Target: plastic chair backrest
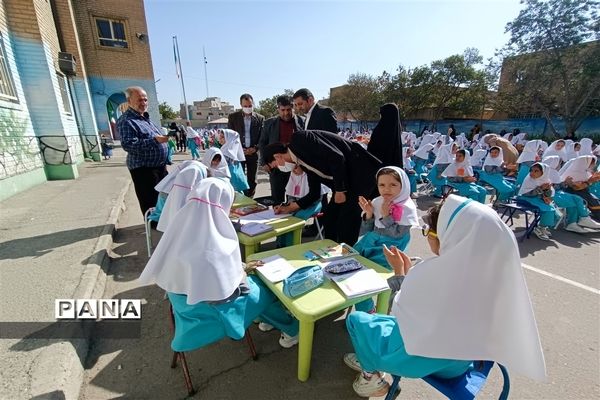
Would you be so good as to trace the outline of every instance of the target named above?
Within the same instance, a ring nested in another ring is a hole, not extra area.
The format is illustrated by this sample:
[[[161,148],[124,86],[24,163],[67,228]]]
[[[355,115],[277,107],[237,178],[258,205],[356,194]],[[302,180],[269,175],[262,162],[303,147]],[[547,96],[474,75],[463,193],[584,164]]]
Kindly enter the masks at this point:
[[[486,382],[489,373],[494,364],[492,361],[475,361],[474,367],[465,372],[464,374],[454,378],[448,379],[443,379],[430,376],[421,378],[426,382],[451,400],[471,400],[475,398]],[[507,400],[510,389],[510,382],[507,370],[502,365],[498,364],[503,376],[504,381],[502,391],[498,400]],[[395,390],[400,377],[394,377],[394,382],[385,400],[389,400],[393,399],[392,387]]]

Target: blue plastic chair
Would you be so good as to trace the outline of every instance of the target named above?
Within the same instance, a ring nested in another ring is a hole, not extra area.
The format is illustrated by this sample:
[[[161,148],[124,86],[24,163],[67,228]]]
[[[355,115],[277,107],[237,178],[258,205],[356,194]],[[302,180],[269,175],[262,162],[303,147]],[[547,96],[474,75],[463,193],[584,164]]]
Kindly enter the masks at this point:
[[[437,390],[451,400],[473,400],[484,386],[490,371],[494,364],[492,361],[476,361],[473,368],[470,369],[461,376],[449,379],[443,379],[430,376],[422,378],[422,379]],[[502,391],[498,400],[507,400],[510,389],[510,381],[508,373],[505,367],[500,364],[497,364],[502,373],[504,381]],[[400,376],[393,376],[393,382],[387,395],[385,400],[392,400],[395,396],[400,380]]]
[[[525,231],[519,235],[515,235],[518,241],[523,241],[525,238],[529,238],[534,229],[538,224],[541,217],[539,208],[532,205],[526,202],[519,200],[515,197],[504,203],[500,203],[498,206],[498,213],[501,209],[505,209],[500,216],[510,228],[514,223],[513,219],[515,212],[522,212],[525,216]],[[528,217],[532,216],[531,222]]]

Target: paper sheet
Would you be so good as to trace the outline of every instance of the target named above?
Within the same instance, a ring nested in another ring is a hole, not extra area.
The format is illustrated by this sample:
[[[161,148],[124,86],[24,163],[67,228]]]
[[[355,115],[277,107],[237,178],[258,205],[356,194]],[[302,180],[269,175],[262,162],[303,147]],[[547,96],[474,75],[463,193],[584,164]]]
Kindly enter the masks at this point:
[[[267,210],[239,217],[239,221],[242,225],[251,222],[267,223],[272,221],[290,216],[292,214],[276,214],[272,208],[267,209]]]
[[[282,257],[278,255],[275,255],[261,260],[266,264],[262,266],[256,268],[262,275],[272,283],[276,283],[281,281],[288,277],[295,271],[295,267]]]

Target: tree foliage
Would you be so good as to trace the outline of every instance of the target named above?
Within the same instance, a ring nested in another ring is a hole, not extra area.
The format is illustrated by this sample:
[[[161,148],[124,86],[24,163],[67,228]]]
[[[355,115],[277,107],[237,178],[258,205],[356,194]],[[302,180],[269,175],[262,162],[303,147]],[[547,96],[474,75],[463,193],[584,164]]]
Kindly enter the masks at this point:
[[[266,118],[270,118],[278,115],[277,108],[277,98],[282,95],[293,96],[294,92],[292,89],[285,89],[284,93],[275,95],[269,98],[259,101],[259,106],[254,110],[258,113],[262,115]]]
[[[347,84],[332,93],[329,100],[329,104],[339,113],[347,115],[356,120],[363,121],[378,119],[379,115],[379,109],[382,104],[382,91],[380,87],[380,81],[376,78],[370,75],[362,73],[351,74],[348,80]]]
[[[595,0],[521,0],[525,7],[519,14],[515,20],[507,24],[506,30],[511,36],[506,46],[500,50],[494,63],[490,66],[490,71],[498,73],[502,64],[499,86],[499,94],[496,107],[513,115],[532,113],[540,114],[545,117],[554,134],[557,134],[552,118],[559,117],[564,119],[567,131],[575,131],[587,116],[600,112],[600,41],[599,1]]]
[[[165,120],[169,119],[175,119],[179,117],[179,113],[176,113],[172,107],[164,101],[160,103],[159,104],[159,112],[161,115],[161,119]]]

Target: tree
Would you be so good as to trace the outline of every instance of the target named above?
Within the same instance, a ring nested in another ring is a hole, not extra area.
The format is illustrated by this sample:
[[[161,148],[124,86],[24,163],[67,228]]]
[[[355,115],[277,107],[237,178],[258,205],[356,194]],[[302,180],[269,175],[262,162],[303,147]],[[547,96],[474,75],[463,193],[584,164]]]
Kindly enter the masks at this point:
[[[339,113],[349,115],[356,120],[362,121],[377,120],[379,117],[379,109],[382,104],[382,93],[379,79],[363,73],[355,73],[349,77],[346,85],[331,93],[329,104]]]
[[[419,66],[411,70],[399,65],[396,75],[392,76],[385,71],[379,78],[384,102],[393,102],[399,105],[401,118],[410,118],[422,109],[429,109],[433,111],[434,122],[440,119],[450,110],[456,110],[463,114],[470,114],[481,110],[487,101],[487,94],[490,81],[489,74],[475,67],[483,61],[477,49],[468,48],[461,54],[453,55],[441,60],[434,61],[428,66]]]
[[[506,46],[499,51],[493,67],[498,77],[498,65],[502,63],[499,85],[499,93],[497,107],[511,114],[537,113],[543,115],[554,135],[558,134],[552,118],[557,117],[564,119],[566,132],[575,131],[587,116],[600,112],[600,43],[599,2],[595,0],[521,0],[525,7],[514,20],[506,25],[506,32],[512,36]]]
[[[179,118],[179,114],[175,112],[171,106],[164,101],[159,104],[159,112],[161,115],[161,119],[166,120]]]
[[[269,98],[259,101],[259,104],[255,111],[262,115],[266,118],[270,118],[278,115],[277,108],[277,98],[283,94],[277,94]],[[293,96],[294,92],[292,89],[285,89],[283,95],[287,95],[291,97]]]

